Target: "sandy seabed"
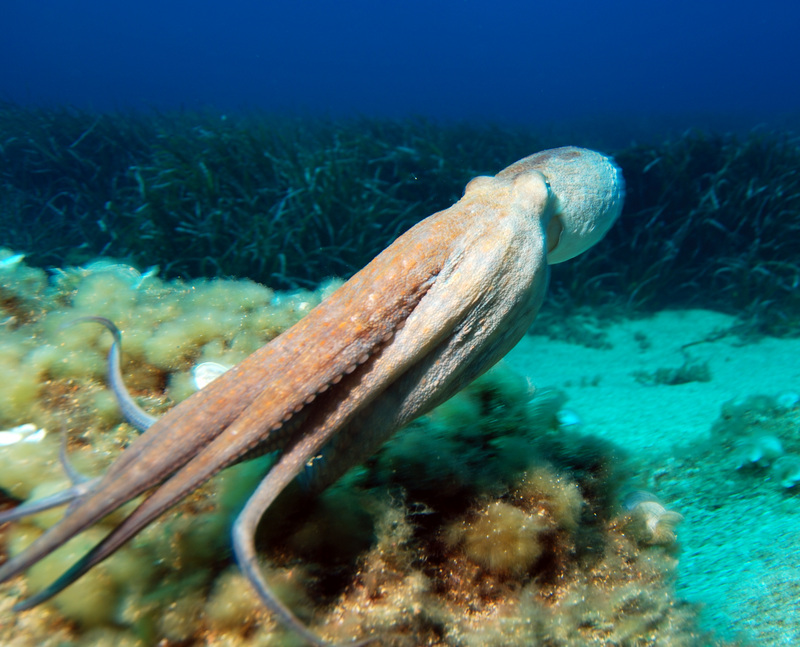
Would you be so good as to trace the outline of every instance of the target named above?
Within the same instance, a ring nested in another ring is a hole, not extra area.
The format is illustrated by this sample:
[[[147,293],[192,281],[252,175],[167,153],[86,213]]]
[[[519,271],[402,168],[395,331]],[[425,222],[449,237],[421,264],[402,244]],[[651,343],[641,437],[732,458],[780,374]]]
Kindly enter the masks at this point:
[[[733,334],[718,336],[734,324],[734,318],[714,311],[662,311],[650,317],[625,320],[602,327],[603,348],[593,348],[538,335],[526,336],[505,360],[538,387],[555,386],[570,395],[566,407],[577,415],[583,431],[609,440],[627,450],[638,482],[686,516],[677,533],[681,547],[677,586],[677,596],[702,604],[703,625],[723,637],[760,645],[800,645],[800,488],[784,488],[769,469],[738,469],[729,443],[716,438],[712,428],[726,402],[759,394],[788,397],[800,392],[800,339],[763,338],[745,341]],[[676,369],[688,363],[697,366],[707,365],[711,380],[662,385],[642,377],[663,369]],[[784,445],[800,442],[800,410],[796,402],[785,415],[791,419]]]

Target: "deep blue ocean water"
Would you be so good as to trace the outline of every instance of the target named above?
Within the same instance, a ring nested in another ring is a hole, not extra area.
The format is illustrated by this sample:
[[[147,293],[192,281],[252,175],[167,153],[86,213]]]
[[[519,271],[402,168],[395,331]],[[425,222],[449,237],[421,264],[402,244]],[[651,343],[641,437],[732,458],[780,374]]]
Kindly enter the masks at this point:
[[[294,2],[278,1],[140,0],[136,2],[107,2],[99,0],[4,0],[0,25],[0,98],[22,103],[69,104],[92,109],[209,107],[224,110],[245,108],[332,115],[409,116],[540,124],[565,121],[681,128],[699,125],[717,128],[796,125],[800,117],[799,43],[800,4],[785,0],[633,2],[628,1],[496,2],[469,0],[382,2],[363,0]]]

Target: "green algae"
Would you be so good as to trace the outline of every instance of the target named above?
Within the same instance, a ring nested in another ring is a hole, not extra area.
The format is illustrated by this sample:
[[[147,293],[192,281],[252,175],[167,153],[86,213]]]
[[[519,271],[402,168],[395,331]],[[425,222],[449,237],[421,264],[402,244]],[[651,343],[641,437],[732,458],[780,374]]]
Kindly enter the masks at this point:
[[[615,500],[626,475],[617,449],[558,422],[567,396],[555,389],[535,389],[501,364],[442,406],[398,433],[378,454],[314,500],[295,485],[280,498],[260,527],[258,540],[264,571],[280,596],[319,633],[341,642],[373,632],[389,645],[608,644],[709,644],[696,627],[694,607],[676,604],[671,590],[675,561],[670,546],[648,546],[626,532],[626,519]],[[101,473],[136,433],[113,414],[96,415],[97,403],[108,397],[103,373],[110,337],[101,326],[60,327],[64,322],[85,314],[102,314],[116,320],[123,330],[123,372],[142,404],[157,416],[185,393],[174,385],[199,361],[211,359],[233,363],[299,319],[332,288],[280,294],[248,281],[164,281],[153,275],[143,282],[129,267],[114,263],[61,270],[50,277],[21,263],[13,271],[37,275],[4,310],[9,321],[0,331],[7,371],[21,374],[34,363],[35,389],[21,395],[10,385],[0,385],[0,397],[16,405],[3,424],[32,421],[51,431],[41,443],[0,448],[0,485],[11,498],[26,499],[38,485],[64,479],[57,460],[58,431],[63,419],[69,431],[71,460],[90,475]],[[230,523],[272,460],[266,457],[225,470],[43,608],[12,615],[7,605],[52,580],[126,511],[116,513],[24,577],[0,587],[3,617],[11,619],[0,633],[3,644],[45,644],[54,635],[73,644],[296,645],[264,610],[230,560]],[[55,519],[9,524],[0,530],[1,550],[14,555]],[[499,519],[501,541],[480,541],[486,516]],[[519,546],[527,558],[520,568],[503,567],[508,546]],[[520,528],[535,518],[533,533]]]

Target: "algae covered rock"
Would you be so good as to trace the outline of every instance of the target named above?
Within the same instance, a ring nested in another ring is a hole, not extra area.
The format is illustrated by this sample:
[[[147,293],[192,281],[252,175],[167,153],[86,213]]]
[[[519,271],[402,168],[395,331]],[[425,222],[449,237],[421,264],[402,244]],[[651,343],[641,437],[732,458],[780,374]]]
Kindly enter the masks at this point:
[[[344,642],[373,632],[389,645],[446,645],[575,644],[575,638],[609,645],[651,634],[692,644],[693,614],[672,604],[672,557],[658,545],[644,548],[625,535],[614,501],[625,475],[614,447],[586,435],[564,415],[565,394],[557,389],[535,388],[501,364],[437,409],[400,432],[364,465],[354,469],[322,496],[311,500],[300,486],[282,495],[259,531],[262,566],[276,592],[323,637]],[[12,318],[21,304],[33,299],[38,306],[0,331],[0,364],[19,374],[21,387],[0,383],[0,417],[8,430],[27,423],[46,431],[38,443],[15,442],[0,448],[0,483],[9,503],[66,483],[58,457],[62,426],[67,431],[69,460],[90,477],[101,473],[137,432],[115,415],[103,373],[111,338],[101,326],[63,326],[77,317],[93,313],[113,318],[123,333],[123,371],[134,396],[155,416],[194,389],[192,369],[203,361],[231,365],[293,323],[337,284],[281,295],[247,281],[166,282],[113,263],[57,271],[47,282],[35,281],[5,313]],[[56,634],[72,644],[292,645],[231,563],[228,542],[230,522],[272,462],[269,456],[228,469],[151,525],[106,562],[57,596],[44,609],[4,616],[0,644],[22,635],[33,644]],[[2,604],[21,598],[48,582],[94,544],[105,530],[103,523],[20,579],[0,586]],[[53,521],[42,517],[0,528],[0,551],[15,554]]]

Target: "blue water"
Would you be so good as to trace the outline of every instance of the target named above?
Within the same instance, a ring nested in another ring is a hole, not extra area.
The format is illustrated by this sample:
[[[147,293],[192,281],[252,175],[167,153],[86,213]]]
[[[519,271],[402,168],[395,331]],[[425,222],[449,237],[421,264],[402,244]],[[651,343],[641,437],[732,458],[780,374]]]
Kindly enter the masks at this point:
[[[253,110],[314,116],[425,117],[443,121],[461,120],[530,126],[533,130],[554,126],[618,134],[621,147],[638,137],[697,127],[720,131],[759,128],[800,132],[800,3],[785,0],[735,1],[652,0],[648,2],[569,0],[559,2],[448,0],[392,2],[377,0],[236,0],[212,3],[207,0],[138,0],[129,3],[106,0],[0,0],[0,100],[24,105],[75,106],[91,110]],[[797,497],[770,490],[757,514],[746,509],[718,512],[723,503],[687,505],[683,577],[707,606],[705,623],[723,634],[738,603],[734,592],[739,582],[760,581],[773,598],[796,589],[796,559],[785,559],[765,569],[754,550],[779,537],[789,556],[797,554],[795,527]],[[748,523],[761,530],[759,542],[723,543],[712,545],[698,530],[705,509],[712,509],[721,528],[738,528]],[[693,577],[709,564],[731,556],[725,579]],[[764,607],[751,612],[781,614],[789,606],[783,598],[770,609],[767,595]],[[782,645],[795,639],[787,628]],[[741,569],[728,568],[741,557]]]
[[[533,124],[593,120],[624,124],[750,128],[761,123],[778,126],[800,122],[799,44],[800,4],[784,0],[647,2],[579,0],[568,2],[405,1],[380,3],[373,0],[276,1],[140,0],[125,3],[102,0],[4,0],[0,20],[0,98],[24,103],[69,104],[91,109],[210,107],[228,111],[243,108],[340,115],[396,116],[421,115],[443,119],[476,119]]]

